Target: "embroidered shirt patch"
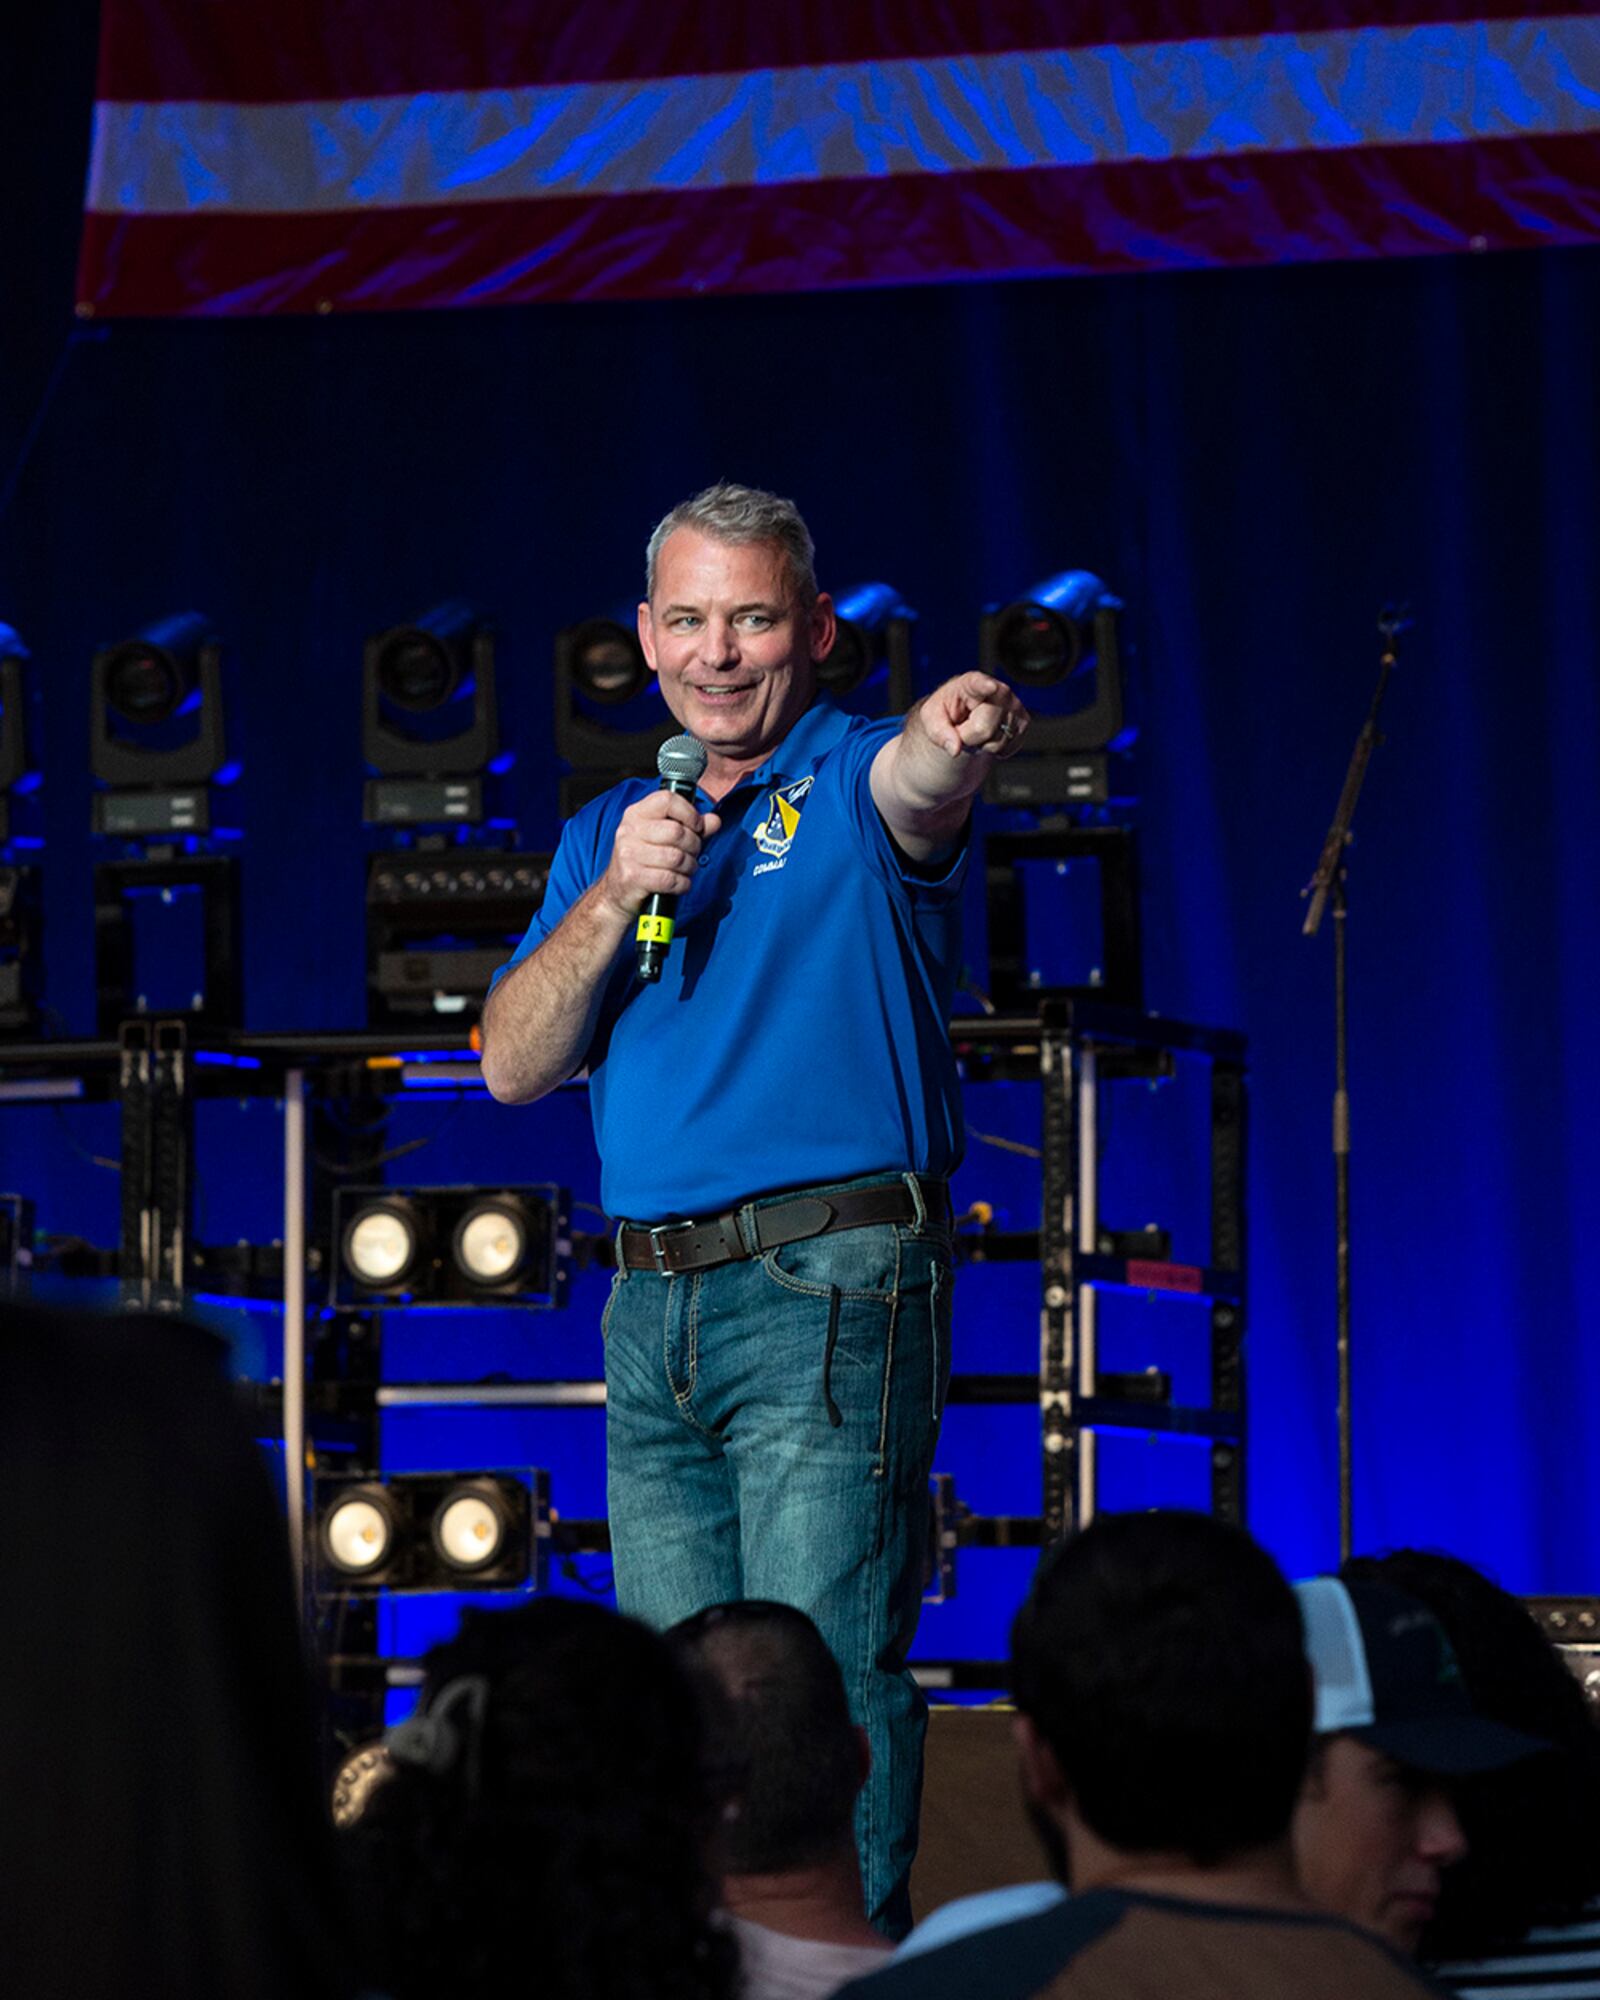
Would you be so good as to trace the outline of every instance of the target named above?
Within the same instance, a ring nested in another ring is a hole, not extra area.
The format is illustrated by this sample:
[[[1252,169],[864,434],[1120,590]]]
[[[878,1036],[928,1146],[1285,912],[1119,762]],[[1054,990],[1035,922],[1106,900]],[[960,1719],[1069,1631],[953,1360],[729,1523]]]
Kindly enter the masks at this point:
[[[809,777],[773,791],[769,796],[769,814],[764,823],[754,831],[753,838],[761,852],[773,858],[780,858],[786,855],[800,823],[802,803],[813,785],[814,777]]]

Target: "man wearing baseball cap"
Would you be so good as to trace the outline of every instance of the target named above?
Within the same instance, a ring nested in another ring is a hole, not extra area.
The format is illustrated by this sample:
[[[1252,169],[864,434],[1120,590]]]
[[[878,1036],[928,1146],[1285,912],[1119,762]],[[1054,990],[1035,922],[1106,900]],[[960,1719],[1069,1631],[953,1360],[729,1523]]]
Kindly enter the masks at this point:
[[[1296,1585],[1315,1684],[1314,1743],[1292,1828],[1296,1873],[1311,1901],[1375,1932],[1400,1950],[1413,1954],[1437,1903],[1444,1871],[1468,1851],[1450,1790],[1455,1779],[1507,1766],[1546,1747],[1538,1740],[1475,1713],[1444,1630],[1424,1605],[1385,1584],[1320,1577]]]

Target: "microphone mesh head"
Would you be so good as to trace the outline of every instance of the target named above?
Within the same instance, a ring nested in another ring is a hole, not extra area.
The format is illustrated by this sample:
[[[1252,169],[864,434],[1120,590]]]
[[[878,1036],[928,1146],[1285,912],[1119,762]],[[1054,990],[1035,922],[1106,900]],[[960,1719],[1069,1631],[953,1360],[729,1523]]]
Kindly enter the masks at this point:
[[[708,753],[704,745],[690,734],[682,733],[667,740],[658,751],[658,772],[662,779],[671,782],[697,783],[707,765]]]

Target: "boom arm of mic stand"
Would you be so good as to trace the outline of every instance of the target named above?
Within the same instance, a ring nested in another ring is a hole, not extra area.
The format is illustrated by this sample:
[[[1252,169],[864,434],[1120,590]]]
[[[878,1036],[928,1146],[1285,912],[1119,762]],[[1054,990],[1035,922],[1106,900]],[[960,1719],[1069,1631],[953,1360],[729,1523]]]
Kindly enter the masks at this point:
[[[1381,738],[1377,725],[1388,682],[1397,660],[1396,641],[1400,624],[1383,619],[1379,624],[1385,640],[1377,682],[1363,727],[1356,741],[1330,829],[1323,844],[1313,876],[1301,895],[1311,897],[1301,934],[1314,937],[1320,925],[1332,885],[1342,865],[1345,850],[1349,844],[1354,815],[1368,763]]]

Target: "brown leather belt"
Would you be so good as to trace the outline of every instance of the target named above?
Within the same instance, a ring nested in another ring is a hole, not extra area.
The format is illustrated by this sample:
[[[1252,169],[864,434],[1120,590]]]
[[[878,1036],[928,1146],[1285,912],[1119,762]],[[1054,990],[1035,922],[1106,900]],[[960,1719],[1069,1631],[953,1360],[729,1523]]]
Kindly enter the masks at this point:
[[[844,1189],[747,1204],[706,1221],[689,1220],[652,1227],[623,1224],[618,1240],[621,1263],[628,1269],[674,1275],[759,1255],[773,1248],[837,1231],[881,1223],[912,1224],[919,1220],[917,1202],[903,1180],[866,1188]],[[923,1217],[939,1225],[948,1222],[950,1210],[946,1183],[917,1175]]]

